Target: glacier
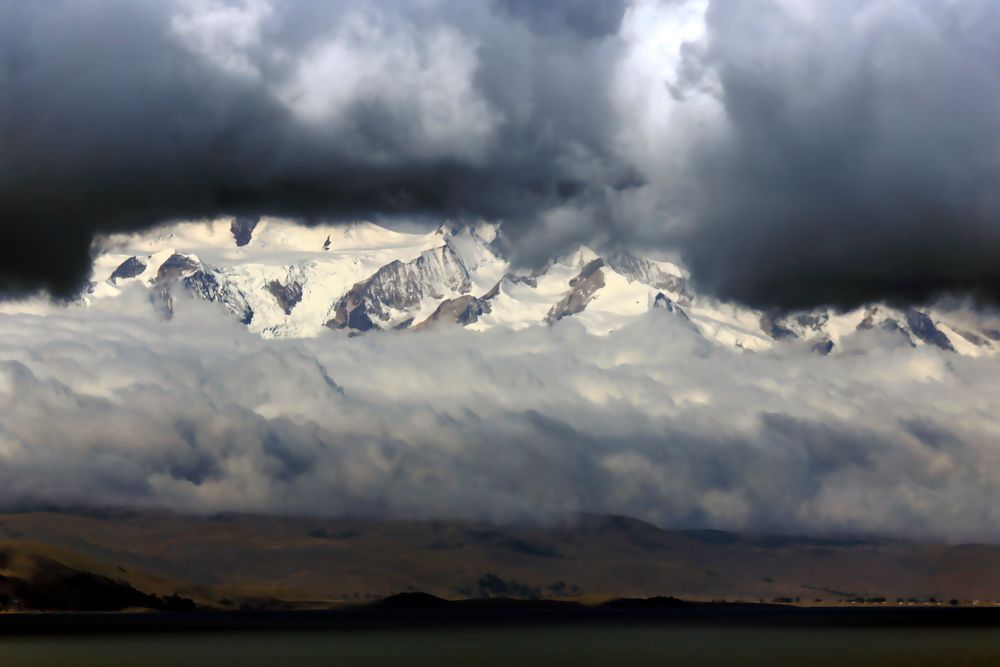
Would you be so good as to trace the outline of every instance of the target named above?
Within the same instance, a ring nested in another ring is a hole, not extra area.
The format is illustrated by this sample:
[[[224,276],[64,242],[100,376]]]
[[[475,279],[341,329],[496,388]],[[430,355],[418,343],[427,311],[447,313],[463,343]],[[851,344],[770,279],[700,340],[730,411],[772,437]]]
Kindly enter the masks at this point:
[[[709,341],[725,347],[760,352],[784,345],[806,345],[818,354],[838,353],[842,339],[859,330],[879,328],[915,346],[930,345],[972,357],[1000,351],[1000,327],[995,318],[959,304],[907,309],[873,303],[844,313],[827,307],[792,313],[762,311],[700,293],[688,272],[679,263],[616,251],[603,254],[584,245],[534,270],[519,269],[504,257],[500,224],[444,224],[431,231],[402,232],[369,222],[305,226],[289,220],[265,217],[254,223],[233,219],[181,222],[146,233],[103,237],[97,246],[90,285],[73,307],[113,298],[136,284],[145,286],[168,319],[172,314],[177,290],[220,305],[263,338],[311,338],[331,330],[351,336],[393,329],[427,330],[450,324],[481,331],[497,327],[518,330],[536,326],[552,326],[570,317],[592,334],[605,335],[654,311],[680,318]]]

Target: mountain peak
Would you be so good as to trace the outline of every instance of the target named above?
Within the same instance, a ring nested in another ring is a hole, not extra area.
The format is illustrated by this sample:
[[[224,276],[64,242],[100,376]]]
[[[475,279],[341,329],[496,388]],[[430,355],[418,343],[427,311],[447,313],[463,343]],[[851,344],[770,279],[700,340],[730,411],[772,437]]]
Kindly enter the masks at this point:
[[[305,227],[284,219],[264,217],[174,224],[150,234],[108,237],[103,245],[109,250],[95,259],[93,288],[84,301],[114,297],[130,282],[188,291],[198,298],[220,304],[263,337],[312,337],[330,329],[352,333],[404,328],[422,329],[444,320],[478,330],[499,327],[515,329],[556,324],[572,318],[592,333],[602,335],[620,328],[655,308],[683,316],[699,334],[718,345],[745,350],[764,350],[780,344],[805,343],[820,354],[835,353],[848,337],[873,329],[896,331],[906,344],[931,346],[968,355],[992,354],[1000,349],[1000,327],[969,311],[931,308],[899,310],[877,303],[844,314],[827,309],[782,314],[759,311],[697,294],[681,266],[620,251],[602,254],[583,244],[529,274],[510,265],[497,248],[502,232],[500,225],[482,221],[471,224],[444,223],[428,233],[394,231],[369,222]]]

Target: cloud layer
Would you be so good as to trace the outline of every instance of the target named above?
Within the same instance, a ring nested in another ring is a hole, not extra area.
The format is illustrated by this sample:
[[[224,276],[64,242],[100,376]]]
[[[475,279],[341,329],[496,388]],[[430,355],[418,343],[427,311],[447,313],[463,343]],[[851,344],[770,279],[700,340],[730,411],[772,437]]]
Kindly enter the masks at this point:
[[[238,510],[339,515],[535,518],[579,511],[622,513],[673,526],[838,534],[876,533],[934,539],[1000,540],[1000,478],[998,361],[968,359],[927,347],[909,348],[887,332],[867,331],[848,339],[840,356],[820,358],[790,344],[781,355],[736,353],[712,346],[664,312],[651,311],[645,319],[607,337],[590,336],[571,318],[551,328],[473,333],[460,328],[348,338],[331,335],[308,341],[261,341],[207,303],[184,303],[171,323],[159,321],[141,289],[129,294],[132,317],[118,308],[57,309],[45,316],[0,314],[0,506],[55,504],[167,506],[192,511]]]
[[[61,0],[43,3],[0,3],[0,294],[45,289],[70,295],[88,275],[91,239],[103,231],[144,228],[170,219],[269,213],[309,220],[384,216],[504,219],[517,261],[535,263],[579,241],[598,246],[653,246],[683,255],[706,290],[757,305],[792,307],[883,299],[914,302],[945,291],[971,292],[994,301],[1000,294],[1000,199],[996,194],[1000,166],[1000,17],[989,0],[760,0],[521,1],[331,2],[272,0],[171,0],[152,4],[114,0]]]

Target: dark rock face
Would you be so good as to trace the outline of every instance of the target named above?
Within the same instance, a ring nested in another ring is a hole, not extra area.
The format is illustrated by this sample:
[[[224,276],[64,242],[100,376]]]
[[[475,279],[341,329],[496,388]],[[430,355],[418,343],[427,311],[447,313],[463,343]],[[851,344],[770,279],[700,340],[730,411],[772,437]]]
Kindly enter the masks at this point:
[[[488,300],[470,295],[465,295],[452,299],[447,299],[441,303],[431,316],[413,329],[418,330],[425,328],[430,324],[439,321],[459,324],[465,326],[478,321],[480,317],[492,311],[492,307]]]
[[[110,276],[110,281],[115,285],[119,279],[126,279],[133,278],[144,272],[148,265],[137,257],[133,256],[121,263]]]
[[[355,308],[348,313],[346,319],[346,326],[356,331],[365,332],[377,328],[374,323],[363,308]]]
[[[231,223],[230,230],[235,240],[237,247],[241,247],[247,245],[252,238],[252,234],[259,221],[258,219],[244,218],[236,218]]]
[[[760,319],[760,326],[763,331],[774,340],[794,339],[798,337],[794,332],[781,325],[773,316],[767,313],[762,313]]]
[[[268,292],[273,295],[286,315],[290,315],[293,308],[301,301],[303,293],[302,285],[298,282],[294,281],[290,281],[287,285],[282,285],[278,280],[272,280],[267,285]]]
[[[938,347],[945,350],[955,352],[954,348],[947,336],[937,328],[931,319],[926,313],[912,309],[906,311],[906,319],[909,327],[915,336],[924,342]]]
[[[587,263],[578,275],[570,281],[570,291],[551,309],[545,318],[545,323],[552,324],[566,317],[582,312],[593,298],[597,291],[605,286],[605,280],[603,271],[604,261],[599,258]]]
[[[184,278],[183,284],[196,295],[207,300],[212,301],[216,301],[221,289],[218,281],[214,274],[200,270]]]
[[[491,312],[492,308],[488,303],[470,295],[466,295],[454,300],[453,304],[455,315],[455,321],[464,326],[478,321],[479,318],[485,314]]]
[[[232,290],[225,289],[214,274],[203,270],[199,270],[183,279],[183,286],[196,296],[210,302],[223,304],[233,313],[238,316],[244,325],[250,324],[255,313],[242,295]]]
[[[184,286],[197,296],[211,302],[218,301],[221,290],[220,286],[215,276],[204,271],[199,271],[185,278],[183,282]]]
[[[652,308],[665,310],[667,312],[678,315],[687,321],[690,321],[688,315],[670,298],[661,292],[656,295]]]
[[[422,253],[417,259],[406,263],[396,260],[382,267],[369,278],[356,284],[338,300],[334,308],[334,317],[326,323],[328,327],[336,329],[348,328],[360,331],[382,328],[378,323],[386,323],[391,319],[393,310],[405,310],[417,306],[426,297],[440,299],[444,297],[440,286],[466,294],[471,288],[471,280],[467,270],[451,247],[446,245]]]
[[[357,283],[343,296],[337,302],[334,309],[334,317],[327,321],[326,326],[332,329],[350,328],[360,331],[368,331],[375,326],[365,311],[365,297],[370,278],[364,281]]]
[[[155,281],[157,284],[171,281],[184,276],[191,274],[201,269],[200,265],[189,257],[178,253],[174,253],[159,268]]]

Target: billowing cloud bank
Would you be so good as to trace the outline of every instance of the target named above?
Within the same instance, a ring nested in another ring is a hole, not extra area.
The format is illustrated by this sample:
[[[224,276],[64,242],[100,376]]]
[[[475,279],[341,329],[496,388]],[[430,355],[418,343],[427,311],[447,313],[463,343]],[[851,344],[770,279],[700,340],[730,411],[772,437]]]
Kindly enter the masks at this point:
[[[46,289],[71,295],[88,276],[88,249],[96,233],[146,227],[168,219],[269,213],[311,220],[384,216],[504,219],[517,260],[529,264],[582,241],[594,246],[653,246],[682,253],[704,289],[761,306],[849,305],[868,300],[919,301],[946,290],[998,299],[1000,290],[1000,14],[991,0],[543,0],[314,1],[310,0],[60,0],[32,2],[0,1],[0,295]]]
[[[819,357],[791,346],[780,356],[729,352],[704,342],[669,314],[658,312],[608,337],[592,337],[570,318],[551,328],[475,333],[460,329],[346,338],[332,335],[306,341],[262,341],[205,303],[186,303],[171,323],[161,322],[141,290],[131,293],[133,318],[95,307],[57,310],[45,317],[0,314],[0,505],[74,504],[163,506],[202,512],[223,510],[409,516],[542,517],[577,511],[625,513],[667,525],[820,533],[874,533],[948,539],[1000,539],[1000,395],[997,360],[968,359],[927,347],[900,346],[889,332],[859,332],[838,357]]]

